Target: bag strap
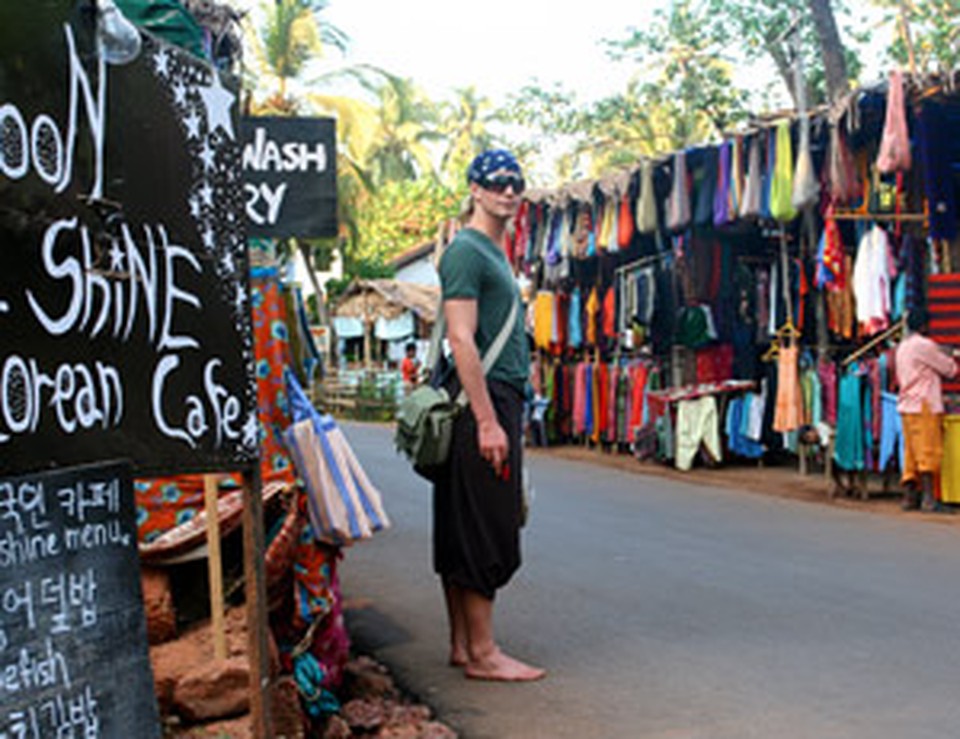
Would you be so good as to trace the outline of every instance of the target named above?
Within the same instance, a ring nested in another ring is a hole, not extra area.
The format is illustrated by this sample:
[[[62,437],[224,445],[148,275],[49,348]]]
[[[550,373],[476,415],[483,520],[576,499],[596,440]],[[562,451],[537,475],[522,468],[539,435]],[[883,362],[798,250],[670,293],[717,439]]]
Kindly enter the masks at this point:
[[[499,358],[510,336],[515,325],[519,309],[520,299],[515,296],[509,313],[497,336],[484,354],[481,361],[484,375],[486,375]],[[440,342],[445,332],[446,323],[443,308],[443,301],[441,296],[437,310],[437,316],[431,334],[425,365],[431,372],[435,365],[439,355]],[[459,405],[466,406],[467,402],[465,391],[461,389],[454,402]]]

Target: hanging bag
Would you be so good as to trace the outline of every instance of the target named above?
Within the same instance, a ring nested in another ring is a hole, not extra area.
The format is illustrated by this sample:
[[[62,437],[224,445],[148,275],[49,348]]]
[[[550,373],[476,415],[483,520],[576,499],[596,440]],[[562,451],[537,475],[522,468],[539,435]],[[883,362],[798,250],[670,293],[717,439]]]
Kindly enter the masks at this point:
[[[444,385],[450,371],[438,371],[440,341],[445,330],[445,321],[441,303],[431,337],[426,366],[432,369],[431,381],[414,389],[399,403],[394,438],[396,447],[413,465],[418,474],[432,481],[437,479],[448,462],[454,422],[469,404],[463,388],[453,399]],[[499,357],[515,325],[519,307],[519,299],[515,298],[504,324],[482,358],[483,374],[487,374]]]

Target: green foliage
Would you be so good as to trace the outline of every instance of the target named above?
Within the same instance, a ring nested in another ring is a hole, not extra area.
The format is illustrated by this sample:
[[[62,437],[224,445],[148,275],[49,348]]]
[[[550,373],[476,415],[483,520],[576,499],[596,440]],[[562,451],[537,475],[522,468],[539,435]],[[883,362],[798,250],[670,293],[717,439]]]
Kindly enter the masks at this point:
[[[900,0],[874,0],[878,6],[897,9],[898,13],[891,12],[887,20],[897,22],[898,33],[888,52],[891,59],[904,68],[909,70],[910,56],[909,38],[913,48],[915,69],[921,73],[947,73],[960,67],[960,0],[925,0],[921,2]]]

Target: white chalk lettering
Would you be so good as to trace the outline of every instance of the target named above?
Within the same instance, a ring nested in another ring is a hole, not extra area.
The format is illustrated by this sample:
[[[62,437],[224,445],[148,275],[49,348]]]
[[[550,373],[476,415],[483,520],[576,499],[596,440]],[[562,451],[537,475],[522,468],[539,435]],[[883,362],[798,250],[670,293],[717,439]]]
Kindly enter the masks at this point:
[[[84,114],[92,145],[92,176],[87,195],[92,198],[102,198],[104,173],[104,157],[106,130],[106,67],[102,55],[98,55],[96,91],[79,56],[71,27],[65,23],[64,29],[68,54],[69,91],[65,135],[53,116],[46,112],[38,114],[29,125],[18,107],[9,101],[0,106],[0,129],[13,132],[19,139],[18,160],[12,161],[0,150],[0,174],[12,180],[23,179],[32,168],[38,177],[58,193],[64,192],[72,183],[77,144],[81,126],[81,109]]]
[[[9,441],[11,436],[35,432],[43,419],[45,409],[51,409],[59,429],[67,433],[98,427],[105,429],[118,426],[121,422],[124,410],[122,381],[118,368],[96,361],[92,366],[64,363],[55,368],[52,374],[42,370],[35,359],[12,355],[4,359],[0,371],[0,443]]]
[[[58,286],[25,290],[27,303],[42,328],[53,337],[82,331],[92,338],[108,330],[115,337],[129,338],[140,316],[144,316],[146,337],[160,349],[196,348],[198,344],[195,338],[175,333],[174,322],[177,306],[183,303],[199,311],[201,303],[197,296],[181,287],[177,281],[177,265],[183,262],[196,273],[203,272],[199,260],[185,247],[170,243],[165,228],[143,225],[145,245],[138,244],[128,226],[122,225],[120,238],[112,245],[120,250],[128,267],[126,272],[108,277],[96,267],[89,231],[75,218],[54,221],[47,229],[41,247],[41,260],[45,275]],[[59,296],[68,294],[67,304],[58,316],[45,307],[41,296]],[[157,252],[164,257],[159,262]]]
[[[204,395],[189,394],[184,398],[171,402],[166,401],[168,377],[181,365],[179,355],[167,355],[160,360],[155,371],[152,389],[152,404],[155,422],[160,432],[169,437],[183,441],[195,449],[198,441],[212,433],[215,448],[221,448],[225,440],[234,440],[239,438],[241,431],[235,427],[240,418],[242,405],[237,397],[231,394],[227,388],[215,380],[215,373],[222,363],[219,359],[210,359],[204,367]],[[185,409],[182,420],[169,419],[164,412],[165,407]]]
[[[262,183],[255,185],[249,183],[244,185],[246,196],[245,208],[248,218],[256,224],[261,225],[267,224],[272,225],[277,223],[288,186],[287,183],[281,183],[274,191],[268,183]],[[266,213],[261,212],[260,201],[265,205]]]
[[[259,125],[254,132],[253,140],[244,146],[242,158],[242,166],[244,170],[259,172],[273,171],[278,173],[289,172],[306,172],[312,164],[317,173],[327,171],[328,157],[326,145],[321,142],[311,144],[304,142],[286,142],[281,145],[267,137],[267,129]]]

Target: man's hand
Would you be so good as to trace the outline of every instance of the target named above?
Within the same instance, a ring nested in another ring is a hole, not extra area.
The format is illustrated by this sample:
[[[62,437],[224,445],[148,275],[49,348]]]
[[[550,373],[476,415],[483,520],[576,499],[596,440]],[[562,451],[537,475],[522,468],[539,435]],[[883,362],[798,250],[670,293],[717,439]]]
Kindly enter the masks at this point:
[[[496,420],[478,424],[477,436],[479,450],[482,457],[492,465],[495,474],[498,478],[508,455],[509,445],[507,434]]]

